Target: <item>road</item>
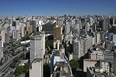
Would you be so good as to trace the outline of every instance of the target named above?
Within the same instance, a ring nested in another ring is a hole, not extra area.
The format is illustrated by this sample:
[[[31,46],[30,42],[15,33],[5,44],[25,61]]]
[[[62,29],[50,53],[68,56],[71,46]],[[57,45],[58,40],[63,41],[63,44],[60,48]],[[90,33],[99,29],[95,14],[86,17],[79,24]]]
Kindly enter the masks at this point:
[[[19,57],[20,57],[22,53],[27,53],[29,51],[22,51],[22,52],[18,54],[10,59],[4,64],[1,66],[0,71],[0,77],[2,75],[6,68],[7,69],[13,61],[14,58]]]

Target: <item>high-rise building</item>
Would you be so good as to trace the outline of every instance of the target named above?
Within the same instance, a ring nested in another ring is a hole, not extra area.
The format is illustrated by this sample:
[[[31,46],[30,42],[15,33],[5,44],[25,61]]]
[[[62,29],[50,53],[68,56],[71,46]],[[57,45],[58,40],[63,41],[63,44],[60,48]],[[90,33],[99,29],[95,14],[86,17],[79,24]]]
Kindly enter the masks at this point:
[[[28,28],[30,26],[30,22],[28,22],[30,21],[26,22],[26,31],[29,31]]]
[[[0,62],[3,57],[3,43],[4,42],[0,41]]]
[[[61,27],[56,26],[56,27],[53,28],[53,32],[54,36],[53,35],[54,41],[58,40],[62,41],[62,32]]]
[[[115,20],[116,19],[112,18],[110,20],[110,25],[115,24]]]
[[[92,53],[90,53],[90,59],[95,60],[103,59],[102,60],[104,59],[104,55],[103,51],[92,51]]]
[[[29,77],[43,77],[43,60],[40,58],[36,58],[38,59],[34,59],[32,63],[31,67],[29,71]]]
[[[45,52],[45,32],[40,32],[42,33],[37,33],[30,37],[30,63],[32,64],[29,72],[30,72],[29,76],[30,74],[30,77],[43,77],[43,59]]]
[[[15,30],[17,29],[13,30],[13,38],[14,40],[18,40],[19,38],[19,34],[20,36],[19,31],[20,30]]]
[[[36,32],[36,21],[32,21],[31,20],[30,25],[32,25],[32,32]]]
[[[79,30],[80,32],[79,25],[80,24],[76,24],[73,28],[73,36],[74,38],[78,38],[80,33]]]
[[[61,27],[63,23],[63,21],[61,20],[57,20],[56,23],[56,25],[59,25]]]
[[[5,35],[6,31],[4,30],[2,30],[1,33],[2,42],[5,43]]]
[[[25,27],[23,26],[20,27],[21,37],[24,37],[25,35]]]
[[[112,69],[114,69],[114,73],[116,76],[116,48],[114,51],[114,65],[113,63],[114,68]]]
[[[28,34],[32,33],[32,25],[29,25],[28,28]]]
[[[44,32],[41,32],[41,34],[32,36],[30,38],[30,61],[31,63],[34,59],[39,58],[43,58],[43,57],[45,53],[45,36]]]
[[[8,43],[9,43],[9,34],[7,33],[5,33],[5,42]]]
[[[67,23],[65,26],[65,34],[68,34],[70,31],[70,26],[68,22]]]

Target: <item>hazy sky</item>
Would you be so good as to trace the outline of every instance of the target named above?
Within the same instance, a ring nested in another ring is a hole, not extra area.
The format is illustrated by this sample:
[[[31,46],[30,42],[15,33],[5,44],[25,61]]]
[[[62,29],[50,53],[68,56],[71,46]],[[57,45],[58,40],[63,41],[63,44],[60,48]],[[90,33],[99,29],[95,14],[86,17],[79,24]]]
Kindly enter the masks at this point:
[[[46,13],[46,16],[61,15],[65,15],[63,14],[70,15],[74,15],[78,16],[87,15],[116,15],[116,0],[0,0],[0,17],[3,16],[3,17],[6,16],[12,16],[13,13],[13,16],[24,16],[28,15],[29,17],[29,15],[34,16],[45,16]]]

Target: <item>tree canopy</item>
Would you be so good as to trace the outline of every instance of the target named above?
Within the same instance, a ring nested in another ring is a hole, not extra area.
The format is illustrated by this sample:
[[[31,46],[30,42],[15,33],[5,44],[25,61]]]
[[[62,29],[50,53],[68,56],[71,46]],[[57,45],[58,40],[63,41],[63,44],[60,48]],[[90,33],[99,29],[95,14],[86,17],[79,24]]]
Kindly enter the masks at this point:
[[[76,69],[79,68],[79,63],[74,59],[73,59],[69,61],[70,63],[70,65],[72,69]]]
[[[26,73],[25,74],[29,71],[30,64],[28,63],[22,66],[18,66],[15,71],[15,76],[17,76],[22,73]]]

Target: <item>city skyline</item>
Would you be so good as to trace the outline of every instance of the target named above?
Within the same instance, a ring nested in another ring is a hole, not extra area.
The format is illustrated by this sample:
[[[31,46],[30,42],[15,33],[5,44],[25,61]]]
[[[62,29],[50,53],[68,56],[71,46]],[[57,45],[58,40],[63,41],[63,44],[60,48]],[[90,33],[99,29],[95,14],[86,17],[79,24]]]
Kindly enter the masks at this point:
[[[58,1],[54,0],[48,0],[50,1],[44,0],[33,0],[35,1],[31,0],[1,0],[0,5],[0,17],[3,17],[12,16],[12,15],[17,17],[18,16],[45,16],[45,15],[48,16],[60,16],[65,14],[68,15],[82,16],[83,15],[106,15],[115,16],[116,14],[116,9],[115,11],[116,4],[115,6],[116,0],[82,0],[84,1],[80,0],[56,0]]]

